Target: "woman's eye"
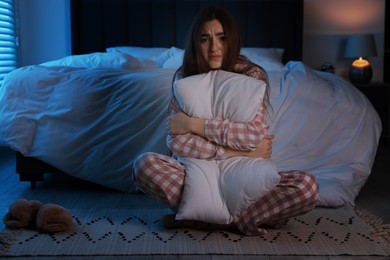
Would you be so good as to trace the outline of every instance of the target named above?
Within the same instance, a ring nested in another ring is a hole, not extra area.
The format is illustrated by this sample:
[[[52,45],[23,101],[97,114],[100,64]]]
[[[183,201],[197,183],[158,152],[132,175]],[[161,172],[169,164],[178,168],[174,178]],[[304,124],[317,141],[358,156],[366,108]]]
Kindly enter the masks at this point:
[[[210,40],[207,38],[201,38],[200,41],[202,43],[206,43]]]
[[[219,39],[221,42],[226,41],[226,36],[225,35],[221,35],[220,37],[219,35]]]

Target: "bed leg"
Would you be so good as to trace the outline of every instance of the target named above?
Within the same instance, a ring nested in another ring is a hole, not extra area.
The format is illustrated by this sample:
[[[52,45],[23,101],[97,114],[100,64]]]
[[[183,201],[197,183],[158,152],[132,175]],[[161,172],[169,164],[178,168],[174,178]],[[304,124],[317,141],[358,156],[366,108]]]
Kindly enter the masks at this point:
[[[36,185],[36,181],[31,181],[30,183],[30,187],[31,189],[35,189]]]
[[[36,182],[39,181],[43,181],[44,179],[44,171],[37,162],[38,160],[34,158],[24,157],[21,153],[17,152],[16,155],[16,171],[19,175],[19,180],[22,181],[28,181],[30,182],[30,186],[33,190],[36,186]]]

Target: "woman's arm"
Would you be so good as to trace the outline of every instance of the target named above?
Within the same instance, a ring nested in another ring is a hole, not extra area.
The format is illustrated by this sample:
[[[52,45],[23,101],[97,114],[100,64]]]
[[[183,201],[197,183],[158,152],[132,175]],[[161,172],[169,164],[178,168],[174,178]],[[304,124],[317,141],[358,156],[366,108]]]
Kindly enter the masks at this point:
[[[256,158],[270,158],[272,154],[272,143],[274,136],[272,135],[266,135],[259,145],[255,150],[251,150],[247,151],[233,149],[228,147],[225,147],[225,153],[226,153],[228,157],[243,156],[251,157]]]
[[[168,123],[171,134],[176,136],[170,136],[168,145],[173,152],[181,156],[186,156],[196,158],[210,158],[221,159],[236,156],[247,156],[267,158],[271,155],[272,149],[272,142],[273,136],[267,136],[268,126],[266,122],[265,107],[261,106],[257,115],[253,121],[248,123],[244,123],[230,122],[226,120],[193,118],[186,115],[171,103],[171,107],[177,114],[171,116]],[[266,73],[263,69],[244,58],[240,58],[235,67],[235,72],[247,75],[262,81],[268,82]]]
[[[173,153],[179,156],[184,157],[194,158],[201,159],[228,159],[231,155],[225,152],[224,148],[198,135],[190,133],[181,135],[168,135],[167,144]]]
[[[214,142],[220,145],[229,147],[238,150],[253,150],[257,148],[260,144],[263,139],[266,135],[269,128],[266,122],[266,117],[265,110],[264,106],[261,106],[256,116],[252,121],[243,123],[226,120],[216,119],[206,119],[204,123],[204,137],[209,140]]]
[[[168,122],[169,133],[168,144],[169,148],[177,155],[186,157],[210,159],[223,159],[235,156],[247,156],[267,158],[267,155],[270,155],[272,147],[272,137],[265,138],[268,127],[265,123],[264,107],[259,110],[259,114],[252,122],[246,123],[236,123],[225,120],[208,120],[190,117],[185,114],[172,104],[171,107],[177,113],[169,117]],[[208,129],[210,133],[207,136],[207,123],[214,128]],[[219,139],[226,140],[224,144]]]
[[[169,134],[167,140],[167,144],[174,154],[180,156],[201,159],[226,159],[228,156],[223,148],[215,143],[204,138],[204,119],[194,118],[188,116],[172,103],[170,103],[170,107],[175,114],[172,114],[168,119],[168,126]]]
[[[175,105],[171,104],[171,108],[177,113],[170,116],[168,120],[168,123],[170,134],[177,135],[192,133],[201,136],[212,142],[222,146],[226,146],[234,149],[243,150],[254,150],[259,146],[261,141],[265,136],[269,128],[266,122],[265,107],[261,106],[255,118],[251,121],[242,123],[219,119],[207,119],[191,117],[179,110]]]
[[[226,159],[231,157],[242,156],[246,156],[256,158],[270,158],[272,154],[272,143],[274,136],[272,135],[266,135],[258,147],[254,150],[236,150],[228,147],[224,147],[211,142],[206,139],[194,134],[186,133],[188,134],[173,136],[169,135],[167,140],[168,146],[172,151],[174,153],[179,156],[186,157],[201,159]]]

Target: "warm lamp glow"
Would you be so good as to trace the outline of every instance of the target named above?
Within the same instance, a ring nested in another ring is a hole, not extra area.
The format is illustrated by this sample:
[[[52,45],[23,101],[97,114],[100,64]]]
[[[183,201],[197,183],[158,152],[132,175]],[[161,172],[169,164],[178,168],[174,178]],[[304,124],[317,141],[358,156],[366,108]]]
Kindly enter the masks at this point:
[[[384,12],[385,0],[329,0],[325,1],[315,0],[304,0],[304,8],[305,20],[310,21],[310,22],[304,24],[306,32],[311,34],[344,35],[353,33],[370,32],[376,32],[383,23],[381,19],[384,19]]]
[[[362,68],[368,66],[370,66],[370,63],[366,60],[361,57],[358,58],[360,59],[356,59],[358,60],[353,61],[352,65],[353,67]]]
[[[375,42],[375,38],[373,34],[367,34],[365,35],[352,35],[348,37],[345,52],[345,57],[355,58],[360,57],[356,60],[354,60],[349,70],[349,76],[352,83],[362,84],[366,84],[370,82],[372,77],[372,69],[370,63],[361,57],[372,57],[377,55],[376,47]]]
[[[381,2],[369,0],[327,0],[323,5],[319,14],[330,23],[337,28],[346,30],[344,32],[355,30],[359,28],[371,26],[375,26],[375,22],[378,17],[383,11],[383,6],[381,6]]]

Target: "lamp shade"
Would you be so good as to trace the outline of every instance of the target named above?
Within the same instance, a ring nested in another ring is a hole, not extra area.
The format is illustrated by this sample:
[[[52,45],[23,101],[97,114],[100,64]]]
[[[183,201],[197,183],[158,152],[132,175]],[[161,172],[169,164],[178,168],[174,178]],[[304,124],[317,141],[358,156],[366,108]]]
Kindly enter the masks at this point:
[[[358,57],[372,57],[377,55],[377,52],[375,43],[375,39],[373,34],[365,34],[363,35],[352,35],[348,37],[345,52],[345,57],[357,58]]]

